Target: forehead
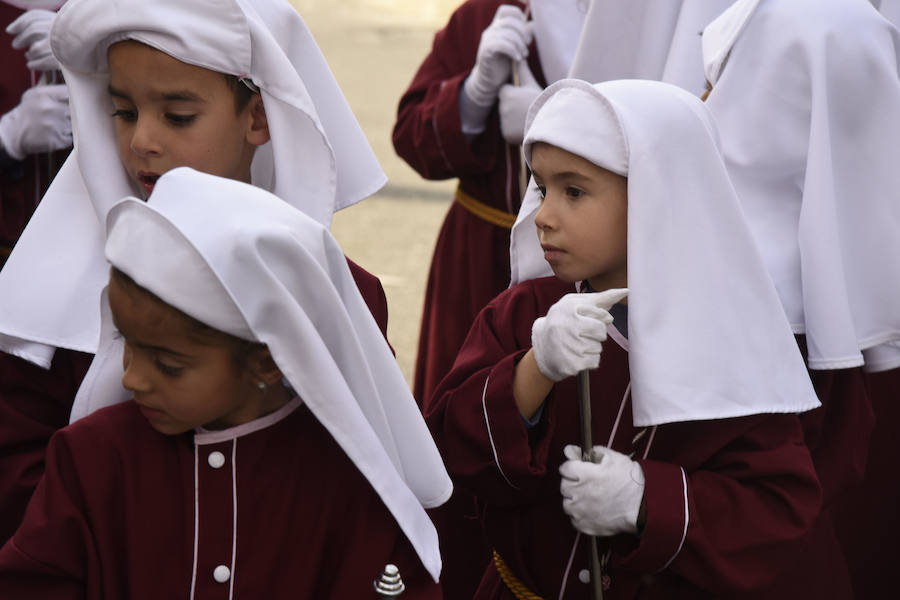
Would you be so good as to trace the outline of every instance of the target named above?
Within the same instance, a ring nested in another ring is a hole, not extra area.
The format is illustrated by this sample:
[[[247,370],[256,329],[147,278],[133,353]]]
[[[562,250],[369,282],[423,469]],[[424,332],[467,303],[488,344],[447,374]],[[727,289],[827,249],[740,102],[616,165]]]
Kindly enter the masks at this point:
[[[124,282],[118,277],[110,276],[108,295],[110,307],[117,328],[124,334],[158,341],[167,338],[187,338],[190,331],[190,324],[187,318],[179,311],[138,287]]]
[[[543,142],[536,142],[532,147],[532,166],[534,174],[543,179],[550,179],[561,176],[576,175],[586,178],[599,179],[621,178],[623,177],[595,164],[584,158],[559,147]]]
[[[133,40],[125,40],[111,45],[107,54],[112,88],[124,87],[137,88],[147,91],[156,91],[163,93],[172,89],[188,89],[209,94],[231,91],[222,73],[183,62],[155,48]]]

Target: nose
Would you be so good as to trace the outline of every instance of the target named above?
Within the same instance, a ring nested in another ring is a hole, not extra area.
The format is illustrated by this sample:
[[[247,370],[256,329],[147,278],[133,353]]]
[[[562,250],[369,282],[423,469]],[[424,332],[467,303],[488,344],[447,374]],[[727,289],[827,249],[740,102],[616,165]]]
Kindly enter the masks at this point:
[[[158,137],[157,129],[152,118],[143,115],[139,115],[133,129],[131,143],[131,148],[134,153],[141,157],[151,156],[160,154],[162,150]]]
[[[123,369],[122,384],[124,388],[131,392],[147,392],[150,388],[150,383],[146,375],[146,367],[143,361],[136,357],[130,346],[126,343],[123,350]]]
[[[535,214],[534,221],[539,232],[555,228],[556,220],[555,212],[553,208],[553,203],[548,193],[541,202],[540,206]]]

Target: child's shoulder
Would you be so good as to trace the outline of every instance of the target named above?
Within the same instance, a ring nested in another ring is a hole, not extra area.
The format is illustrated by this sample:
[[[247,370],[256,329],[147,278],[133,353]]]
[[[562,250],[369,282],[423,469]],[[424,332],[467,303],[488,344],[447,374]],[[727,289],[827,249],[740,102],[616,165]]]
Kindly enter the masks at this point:
[[[574,285],[560,280],[553,276],[549,276],[525,281],[510,287],[502,292],[489,303],[494,309],[503,308],[514,308],[524,306],[533,307],[542,313],[564,295],[575,291]]]
[[[114,445],[124,442],[130,445],[143,438],[165,440],[166,438],[154,430],[142,415],[133,400],[129,400],[96,411],[61,429],[57,432],[58,436],[63,437],[71,444],[87,443],[94,446],[99,444]]]

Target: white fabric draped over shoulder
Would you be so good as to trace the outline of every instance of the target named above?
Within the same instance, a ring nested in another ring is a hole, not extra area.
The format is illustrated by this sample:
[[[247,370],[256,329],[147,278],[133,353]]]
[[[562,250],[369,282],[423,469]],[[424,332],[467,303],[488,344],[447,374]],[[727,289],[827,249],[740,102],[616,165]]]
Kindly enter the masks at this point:
[[[714,85],[707,102],[721,134],[723,155],[752,231],[794,331],[806,334],[810,369],[838,369],[862,366],[871,371],[900,367],[900,169],[896,166],[900,150],[900,35],[866,0],[740,0],[704,30],[703,51],[707,77]]]
[[[56,346],[94,353],[99,335],[99,296],[107,275],[103,252],[105,214],[123,196],[138,195],[117,156],[110,98],[107,48],[118,40],[131,39],[148,44],[186,63],[251,79],[261,90],[272,140],[257,150],[252,165],[252,183],[282,198],[322,224],[329,225],[333,212],[375,193],[387,180],[315,41],[297,11],[285,0],[69,0],[57,15],[51,31],[51,48],[62,66],[70,92],[75,148],[40,204],[0,276],[0,349],[47,367]]]
[[[720,155],[716,130],[708,110],[697,97],[673,85],[653,81],[623,80],[595,84],[569,79],[552,84],[531,106],[526,122],[525,153],[530,165],[532,144],[542,141],[582,157],[606,169],[627,176],[628,212],[628,329],[634,424],[640,427],[680,421],[727,418],[766,413],[796,413],[820,406],[775,290],[758,253]],[[543,259],[539,245],[516,243],[528,237],[536,239],[534,216],[539,204],[539,200],[520,209],[521,237],[513,240],[512,254],[535,265]]]
[[[263,189],[181,167],[161,176],[148,203],[129,197],[108,211],[106,253],[109,262],[170,305],[200,321],[238,337],[265,343],[290,385],[348,455],[384,501],[436,582],[441,568],[437,534],[425,510],[447,501],[453,488],[439,454],[396,361],[357,288],[342,251],[327,229]],[[74,412],[83,415],[128,398],[122,386],[122,342],[113,335],[111,321],[106,321],[103,341],[79,393]],[[93,377],[97,369],[108,371],[103,377]]]
[[[588,9],[590,5],[590,0],[530,0],[535,39],[541,65],[545,79],[548,84],[567,77],[576,52]]]
[[[650,79],[672,83],[698,95],[702,92],[705,86],[701,61],[700,32],[735,0],[627,0],[592,0],[569,77],[595,82],[619,79]]]

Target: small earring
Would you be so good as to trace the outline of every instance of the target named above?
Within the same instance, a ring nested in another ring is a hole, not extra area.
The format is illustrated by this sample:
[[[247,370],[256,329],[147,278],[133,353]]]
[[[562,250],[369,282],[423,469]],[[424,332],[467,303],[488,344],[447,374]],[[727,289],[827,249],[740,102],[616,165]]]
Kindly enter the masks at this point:
[[[265,391],[267,386],[266,385],[264,382],[260,381],[256,383],[258,389],[262,391]]]

